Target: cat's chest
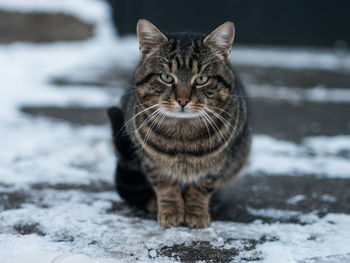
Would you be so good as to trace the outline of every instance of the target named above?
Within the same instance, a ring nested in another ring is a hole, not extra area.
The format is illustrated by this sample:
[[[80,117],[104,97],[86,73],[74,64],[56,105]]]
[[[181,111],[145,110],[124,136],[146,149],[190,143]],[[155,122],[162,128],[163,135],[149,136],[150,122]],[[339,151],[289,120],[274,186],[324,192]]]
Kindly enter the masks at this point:
[[[216,153],[200,156],[194,156],[183,154],[165,155],[167,154],[156,153],[152,152],[150,156],[149,161],[161,171],[164,175],[172,177],[177,180],[185,182],[195,181],[200,177],[206,174],[213,173],[217,173],[222,167],[225,160],[224,156],[222,154]]]

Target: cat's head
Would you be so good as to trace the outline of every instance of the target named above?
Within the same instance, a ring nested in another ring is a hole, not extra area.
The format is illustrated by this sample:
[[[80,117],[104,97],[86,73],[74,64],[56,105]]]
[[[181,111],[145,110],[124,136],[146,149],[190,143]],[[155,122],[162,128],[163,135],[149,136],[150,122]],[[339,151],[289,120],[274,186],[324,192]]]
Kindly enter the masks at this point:
[[[157,110],[169,117],[176,118],[193,118],[203,116],[211,110],[216,111],[216,108],[224,108],[229,101],[232,93],[232,85],[234,78],[228,62],[230,52],[234,37],[234,25],[231,21],[224,23],[208,35],[182,33],[178,34],[164,34],[147,20],[141,19],[137,25],[137,34],[140,46],[141,62],[135,73],[135,90],[138,103]]]

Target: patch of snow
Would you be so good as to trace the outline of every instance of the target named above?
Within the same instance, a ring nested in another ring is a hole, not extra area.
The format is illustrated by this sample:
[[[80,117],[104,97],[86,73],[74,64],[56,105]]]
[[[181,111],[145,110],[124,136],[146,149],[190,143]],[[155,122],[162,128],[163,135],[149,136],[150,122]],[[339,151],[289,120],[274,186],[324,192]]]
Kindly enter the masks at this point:
[[[61,263],[94,263],[89,258],[83,255],[79,254],[70,254],[54,253],[43,252],[35,254],[31,253],[25,256],[12,258],[1,263],[24,263],[22,262],[31,263],[54,263],[52,262]]]
[[[301,201],[306,200],[307,198],[307,196],[305,195],[299,194],[301,195],[296,195],[287,200],[286,201],[287,204],[296,205]]]
[[[251,97],[262,98],[283,100],[292,101],[303,101],[318,102],[322,103],[326,102],[339,103],[350,102],[350,85],[344,89],[319,87],[309,88],[285,87],[266,85],[247,84],[246,86],[248,95]]]
[[[350,262],[350,253],[342,255],[340,254],[334,254],[329,256],[321,257],[311,257],[307,259],[302,260],[301,262],[304,263],[346,263]]]
[[[313,49],[293,47],[258,47],[256,48],[248,46],[236,46],[234,45],[231,52],[231,60],[233,64],[267,66],[291,68],[296,68],[300,69],[305,68],[333,70],[350,70],[350,52],[346,51],[341,51],[334,49]]]
[[[337,198],[332,195],[328,194],[325,194],[321,196],[320,200],[325,201],[323,202],[328,202],[332,203],[337,201]]]
[[[92,181],[112,181],[115,159],[110,140],[110,134],[109,127],[104,126],[100,127],[89,126],[85,127],[79,127],[47,121],[39,119],[24,119],[19,122],[7,123],[3,123],[3,127],[0,131],[1,138],[7,138],[1,142],[0,163],[1,183],[20,185],[31,183],[81,183],[88,184]]]
[[[247,209],[250,214],[257,216],[262,216],[268,218],[273,218],[279,220],[295,218],[299,219],[300,222],[305,223],[313,223],[317,221],[318,220],[318,216],[314,213],[303,214],[302,212],[298,211],[285,210],[271,209],[257,209],[249,207]]]
[[[350,151],[350,143],[349,136],[347,135],[338,135],[340,136],[335,136],[331,137],[327,136],[321,136],[306,138],[304,141],[305,145],[313,150],[323,154],[324,155],[333,155],[338,154],[343,151]]]
[[[350,136],[345,135],[330,137],[321,136],[317,137],[307,138],[300,144],[283,141],[264,135],[256,135],[253,139],[252,150],[249,165],[245,172],[253,174],[258,174],[260,173],[272,175],[281,175],[285,174],[292,175],[313,175],[337,178],[350,178],[350,163],[348,159],[338,155],[341,151],[350,149],[349,146]],[[339,144],[332,144],[335,140]]]
[[[292,262],[301,262],[305,259],[314,257],[325,258],[329,256],[338,254],[347,255],[347,244],[340,241],[346,234],[349,234],[349,229],[336,229],[331,226],[334,219],[338,222],[335,223],[338,227],[346,222],[348,216],[343,215],[329,214],[323,219],[319,220],[319,222],[314,224],[299,227],[297,226],[289,228],[285,226],[284,230],[280,229],[279,236],[279,242],[272,242],[266,243],[261,246],[264,254],[264,262],[280,262],[281,258],[279,258],[281,253]],[[304,228],[304,234],[302,232]]]
[[[287,219],[285,218],[295,217],[301,214],[300,213],[299,211],[275,210],[277,209],[257,209],[249,207],[247,209],[250,214],[255,215],[267,217],[276,218],[282,218]]]
[[[272,262],[281,253],[288,253],[290,258],[297,261],[312,257],[325,257],[336,254],[346,254],[350,252],[347,245],[350,240],[350,234],[348,226],[350,222],[350,217],[342,214],[329,214],[322,218],[305,225],[276,223],[272,224],[264,224],[259,221],[248,224],[229,222],[213,222],[209,228],[201,230],[190,230],[184,227],[167,229],[161,228],[155,220],[149,220],[133,217],[127,217],[117,211],[113,213],[105,213],[113,202],[121,202],[114,192],[102,194],[73,191],[43,190],[38,194],[45,197],[45,208],[29,205],[19,209],[9,210],[1,212],[0,228],[2,232],[0,239],[2,246],[0,250],[0,259],[5,259],[13,255],[32,253],[39,251],[61,251],[61,253],[82,253],[100,262],[105,262],[114,258],[115,262],[121,262],[139,260],[148,262],[162,247],[178,244],[189,244],[193,241],[205,241],[216,247],[221,247],[224,240],[232,239],[236,240],[247,239],[259,240],[263,236],[274,238],[256,246],[257,252],[262,254],[265,262]],[[39,228],[46,234],[41,236],[36,234],[24,235],[14,235],[13,224],[28,222],[37,223]],[[234,244],[227,244],[225,248],[238,247],[239,240]],[[164,262],[165,258],[157,257],[155,262]],[[262,211],[261,214],[270,215],[274,211]],[[275,216],[285,216],[281,214]],[[16,250],[11,249],[16,246]]]

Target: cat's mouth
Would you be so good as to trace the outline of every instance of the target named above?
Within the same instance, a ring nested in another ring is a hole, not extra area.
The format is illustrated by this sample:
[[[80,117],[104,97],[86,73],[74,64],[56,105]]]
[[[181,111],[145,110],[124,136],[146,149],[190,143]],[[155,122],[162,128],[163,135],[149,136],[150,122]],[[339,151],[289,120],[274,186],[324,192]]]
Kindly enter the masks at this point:
[[[196,118],[200,116],[199,112],[193,110],[188,107],[180,108],[182,107],[175,107],[171,109],[165,108],[163,112],[167,117],[176,118]]]
[[[199,114],[194,112],[180,111],[165,111],[164,114],[169,117],[176,118],[195,118],[200,116]]]
[[[176,102],[170,101],[162,101],[160,104],[160,111],[166,116],[172,118],[177,118],[186,119],[197,118],[201,116],[200,111],[201,113],[201,107],[192,103],[191,102],[184,106],[180,106],[180,104]]]

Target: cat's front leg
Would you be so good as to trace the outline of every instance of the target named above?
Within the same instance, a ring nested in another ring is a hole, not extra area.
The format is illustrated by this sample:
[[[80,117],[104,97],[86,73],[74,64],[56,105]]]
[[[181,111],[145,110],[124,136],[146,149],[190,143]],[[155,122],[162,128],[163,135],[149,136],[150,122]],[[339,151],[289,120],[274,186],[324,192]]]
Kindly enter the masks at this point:
[[[170,227],[175,227],[180,225],[184,223],[185,210],[184,203],[181,192],[181,188],[178,183],[168,182],[164,182],[154,187],[157,196],[158,214],[158,223],[162,226],[167,228]]]
[[[188,227],[193,228],[204,228],[208,226],[210,222],[209,206],[209,202],[211,194],[214,189],[216,180],[215,177],[208,176],[208,177],[203,179],[196,183],[191,184],[187,186],[184,193],[185,203],[185,223]]]
[[[148,177],[152,184],[156,194],[157,200],[158,213],[157,218],[160,225],[166,228],[179,226],[184,223],[185,210],[183,197],[182,196],[181,187],[179,183],[173,181],[167,177],[161,174],[160,170],[154,167],[150,167],[146,165],[146,170]]]

